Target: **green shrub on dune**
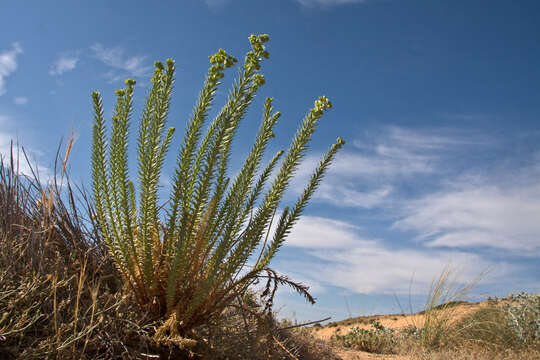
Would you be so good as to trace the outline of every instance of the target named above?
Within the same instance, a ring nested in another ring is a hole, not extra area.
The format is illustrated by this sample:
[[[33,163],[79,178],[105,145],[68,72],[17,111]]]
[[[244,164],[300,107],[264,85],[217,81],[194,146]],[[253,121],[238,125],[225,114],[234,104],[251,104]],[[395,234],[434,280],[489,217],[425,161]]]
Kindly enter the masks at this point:
[[[163,207],[158,204],[158,185],[165,158],[175,129],[165,129],[175,71],[174,63],[171,59],[164,64],[157,62],[138,131],[137,152],[138,191],[128,176],[128,134],[132,113],[132,101],[135,81],[126,80],[127,88],[116,91],[117,101],[108,142],[101,98],[98,93],[93,93],[95,117],[92,154],[93,188],[98,223],[110,254],[138,304],[159,318],[167,319],[156,333],[155,340],[189,345],[184,341],[190,330],[220,314],[238,295],[243,293],[267,268],[301,214],[343,141],[339,137],[319,163],[305,189],[293,207],[284,207],[272,237],[269,232],[282,197],[303,156],[313,133],[325,110],[332,107],[327,97],[320,97],[305,117],[286,152],[280,151],[262,168],[262,158],[280,114],[274,111],[271,97],[264,102],[263,119],[253,145],[237,175],[231,179],[227,175],[232,141],[239,125],[256,94],[265,81],[260,71],[262,61],[270,57],[264,45],[269,39],[268,35],[250,35],[251,47],[225,104],[204,131],[208,113],[225,70],[233,66],[238,61],[222,50],[210,57],[211,66],[187,127],[183,143],[179,149],[172,189],[168,201]],[[277,275],[275,280],[292,286],[309,300],[313,301],[306,288]],[[271,175],[283,155],[283,160],[272,181]],[[255,259],[253,266],[247,268],[246,261]]]

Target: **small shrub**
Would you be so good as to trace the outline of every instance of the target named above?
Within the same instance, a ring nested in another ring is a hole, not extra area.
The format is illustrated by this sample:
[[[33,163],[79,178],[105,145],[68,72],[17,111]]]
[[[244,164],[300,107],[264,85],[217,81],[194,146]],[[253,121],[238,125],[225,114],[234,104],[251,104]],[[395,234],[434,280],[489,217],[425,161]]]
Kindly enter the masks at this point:
[[[526,345],[540,345],[540,294],[528,294],[523,292],[509,297],[509,302],[505,304],[503,308],[506,316],[507,325],[512,329],[517,336],[521,344]]]
[[[332,103],[325,97],[320,97],[304,119],[293,140],[275,177],[265,193],[265,186],[284,151],[278,152],[264,169],[260,169],[262,158],[280,114],[273,111],[272,98],[266,98],[262,122],[254,144],[238,174],[231,180],[227,175],[232,140],[256,93],[266,80],[260,71],[262,61],[270,56],[263,45],[269,40],[268,35],[251,35],[250,39],[252,50],[247,53],[243,66],[225,104],[202,135],[208,112],[225,71],[238,61],[223,50],[210,57],[211,65],[185,133],[184,142],[179,151],[172,189],[165,212],[158,202],[158,185],[164,160],[173,136],[174,128],[165,129],[175,71],[174,62],[170,59],[164,64],[157,62],[150,91],[141,118],[137,142],[139,195],[128,175],[128,134],[132,111],[132,102],[135,82],[130,79],[126,81],[127,88],[119,90],[108,145],[102,102],[98,92],[92,93],[95,115],[92,154],[93,191],[100,232],[123,279],[140,307],[149,311],[158,319],[167,319],[154,335],[155,340],[184,346],[183,337],[198,326],[208,323],[248,289],[264,272],[277,283],[290,285],[310,302],[315,302],[305,287],[277,274],[267,267],[299,218],[333,158],[344,142],[340,137],[322,159],[301,196],[292,208],[285,207],[278,220],[274,236],[269,238],[269,232],[281,199],[295,172],[320,119]],[[245,271],[245,264],[250,256],[255,256],[253,268]]]
[[[372,320],[371,325],[372,329],[364,329],[357,327],[351,328],[346,334],[342,335],[336,334],[333,338],[338,344],[347,348],[351,348],[372,353],[385,354],[391,354],[396,353],[396,348],[400,341],[400,334],[395,330],[382,325],[376,320]]]

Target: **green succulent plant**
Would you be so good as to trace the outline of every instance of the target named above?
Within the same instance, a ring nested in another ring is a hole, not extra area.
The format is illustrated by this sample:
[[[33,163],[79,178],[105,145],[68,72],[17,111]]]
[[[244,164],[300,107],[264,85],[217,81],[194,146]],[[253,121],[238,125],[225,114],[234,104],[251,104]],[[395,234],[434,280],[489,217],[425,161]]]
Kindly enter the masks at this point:
[[[158,204],[158,185],[165,157],[171,143],[174,128],[165,129],[174,79],[175,67],[173,61],[157,62],[140,122],[137,144],[138,193],[128,174],[128,133],[132,115],[132,103],[135,80],[126,80],[126,89],[116,90],[117,100],[108,142],[101,97],[96,91],[92,95],[95,117],[93,130],[92,169],[93,191],[96,214],[102,236],[112,257],[138,304],[174,321],[175,330],[182,334],[205,322],[223,310],[237,294],[241,293],[265,270],[298,219],[338,150],[345,142],[339,138],[330,148],[318,165],[304,191],[294,205],[283,209],[272,237],[268,234],[280,201],[296,170],[323,112],[332,107],[327,97],[320,97],[305,117],[286,152],[280,150],[263,168],[262,159],[280,114],[273,111],[272,98],[267,98],[264,104],[263,118],[254,143],[239,172],[231,180],[227,175],[232,142],[239,124],[265,78],[260,72],[262,60],[270,57],[264,45],[269,39],[268,35],[250,35],[251,50],[247,53],[244,63],[224,105],[205,129],[208,113],[225,70],[233,66],[238,61],[221,49],[210,57],[210,68],[185,132],[184,141],[179,150],[169,199],[163,207]],[[283,155],[282,163],[271,181],[271,176]],[[246,264],[250,258],[257,259],[249,268]]]

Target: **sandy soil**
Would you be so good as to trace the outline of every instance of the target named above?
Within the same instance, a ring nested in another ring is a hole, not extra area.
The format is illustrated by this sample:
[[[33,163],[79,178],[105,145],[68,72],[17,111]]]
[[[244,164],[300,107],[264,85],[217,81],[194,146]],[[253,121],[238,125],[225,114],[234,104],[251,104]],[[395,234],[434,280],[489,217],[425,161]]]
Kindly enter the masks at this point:
[[[422,314],[403,315],[397,314],[395,315],[387,315],[363,317],[356,318],[359,320],[353,322],[353,319],[343,320],[337,323],[337,326],[327,325],[319,328],[315,327],[313,329],[314,335],[319,338],[326,340],[328,340],[337,333],[340,334],[346,334],[351,328],[356,327],[367,329],[371,328],[369,321],[371,319],[377,319],[383,326],[395,329],[400,329],[412,324],[418,328],[422,328],[426,317]],[[477,310],[487,305],[487,303],[483,303],[465,304],[457,306],[446,311],[451,311],[453,321],[457,321]]]
[[[336,323],[327,325],[322,327],[313,327],[313,334],[320,339],[329,340],[334,334],[345,334],[353,327],[358,327],[366,329],[372,328],[369,321],[373,319],[377,320],[383,325],[390,328],[398,329],[403,328],[409,325],[413,325],[419,328],[423,327],[425,316],[424,314],[419,314],[403,315],[398,314],[394,315],[387,315],[363,317],[343,320]],[[411,358],[406,356],[373,354],[360,351],[343,349],[336,353],[344,360],[360,360],[375,359],[398,360],[410,360]],[[486,302],[481,303],[468,303],[457,306],[445,311],[451,311],[451,316],[454,321],[458,321],[464,317],[481,308],[487,306]]]
[[[342,350],[337,352],[337,355],[341,357],[344,360],[370,360],[374,359],[395,360],[410,360],[410,358],[405,356],[391,355],[385,355],[373,354],[365,352],[352,350]]]

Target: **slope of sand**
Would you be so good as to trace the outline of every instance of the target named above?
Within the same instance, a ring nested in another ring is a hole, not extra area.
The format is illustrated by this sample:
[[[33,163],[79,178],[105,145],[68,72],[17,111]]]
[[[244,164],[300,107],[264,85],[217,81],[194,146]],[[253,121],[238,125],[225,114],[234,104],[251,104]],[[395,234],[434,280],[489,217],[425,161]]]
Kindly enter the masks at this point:
[[[389,315],[366,316],[343,320],[338,322],[328,324],[322,327],[312,327],[313,334],[318,338],[325,340],[329,340],[333,335],[340,334],[345,335],[351,328],[356,327],[367,329],[372,328],[370,324],[370,320],[376,320],[384,326],[395,329],[401,329],[411,325],[422,329],[425,319],[425,315],[419,313],[406,315],[401,314]],[[342,349],[336,352],[343,360],[360,360],[375,359],[398,360],[408,360],[411,358],[406,356],[373,354],[355,350]],[[465,303],[454,306],[442,311],[446,311],[451,315],[452,323],[462,319],[466,316],[484,307],[488,306],[487,302],[479,303]]]
[[[382,315],[359,317],[328,324],[322,327],[313,327],[313,334],[318,338],[328,340],[337,333],[342,335],[347,333],[351,328],[356,327],[364,329],[371,329],[370,320],[376,320],[384,326],[389,328],[398,329],[402,329],[409,325],[415,326],[422,329],[425,319],[425,314],[408,314],[410,315],[397,314],[393,315]],[[459,320],[483,307],[487,306],[486,302],[480,303],[466,303],[455,306],[445,310],[451,312],[451,316],[454,322]]]

